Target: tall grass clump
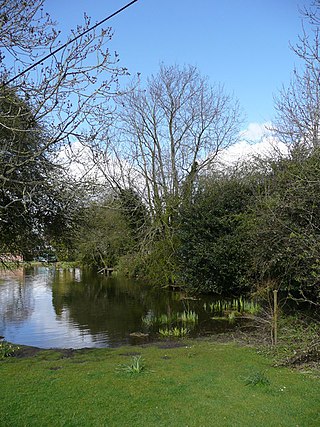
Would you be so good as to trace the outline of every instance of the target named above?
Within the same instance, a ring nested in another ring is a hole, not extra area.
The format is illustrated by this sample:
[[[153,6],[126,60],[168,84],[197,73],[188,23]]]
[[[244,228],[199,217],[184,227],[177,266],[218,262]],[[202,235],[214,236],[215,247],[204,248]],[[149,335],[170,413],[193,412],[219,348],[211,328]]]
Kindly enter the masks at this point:
[[[119,365],[117,371],[126,373],[131,374],[140,374],[145,371],[146,367],[145,362],[141,355],[137,355],[139,356],[133,356],[130,364],[123,364]]]
[[[174,338],[185,337],[188,333],[188,329],[184,327],[174,327],[172,328],[160,328],[159,330],[159,334],[163,337],[170,337]]]
[[[179,321],[180,319],[182,323],[187,324],[196,324],[198,321],[198,314],[193,311],[184,311],[179,317]]]
[[[2,360],[6,358],[7,357],[13,356],[15,352],[19,349],[19,347],[9,343],[5,341],[1,341],[3,342],[0,342],[0,360]]]

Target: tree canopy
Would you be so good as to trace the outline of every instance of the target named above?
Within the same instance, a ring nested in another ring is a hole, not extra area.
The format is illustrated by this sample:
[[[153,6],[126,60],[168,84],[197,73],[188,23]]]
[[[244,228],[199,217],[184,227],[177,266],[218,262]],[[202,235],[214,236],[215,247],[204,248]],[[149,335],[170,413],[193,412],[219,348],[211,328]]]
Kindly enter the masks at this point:
[[[60,44],[60,32],[45,10],[45,2],[41,0],[22,2],[15,0],[0,0],[0,196],[1,200],[0,215],[0,228],[1,232],[0,253],[12,252],[17,253],[32,251],[41,244],[47,244],[55,231],[55,240],[61,240],[65,229],[64,224],[71,233],[70,222],[74,216],[75,209],[81,197],[75,197],[70,178],[64,179],[66,174],[58,164],[57,157],[62,147],[77,141],[91,143],[100,128],[102,116],[104,127],[109,116],[109,106],[108,101],[115,91],[118,76],[126,73],[125,69],[117,68],[117,55],[111,55],[108,50],[106,44],[111,38],[111,29],[105,29],[100,32],[92,31],[83,34],[90,26],[90,19],[86,15],[84,24],[78,26],[69,37],[70,43],[55,55],[50,55]],[[46,55],[46,61],[38,65],[37,69],[32,68],[33,63]]]

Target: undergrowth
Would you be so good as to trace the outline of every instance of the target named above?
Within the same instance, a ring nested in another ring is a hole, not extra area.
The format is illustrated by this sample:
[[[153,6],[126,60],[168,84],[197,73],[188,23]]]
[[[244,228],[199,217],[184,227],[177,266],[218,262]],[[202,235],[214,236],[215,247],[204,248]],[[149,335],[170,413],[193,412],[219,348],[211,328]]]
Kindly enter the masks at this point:
[[[5,341],[1,341],[3,342],[0,342],[0,360],[2,360],[7,357],[13,356],[15,352],[19,349],[19,347]]]
[[[266,349],[266,352],[274,357],[275,363],[276,365],[289,366],[312,365],[313,367],[320,368],[320,323],[319,321],[306,316],[298,315],[284,316],[279,319],[278,332],[278,342],[277,346],[271,346]]]

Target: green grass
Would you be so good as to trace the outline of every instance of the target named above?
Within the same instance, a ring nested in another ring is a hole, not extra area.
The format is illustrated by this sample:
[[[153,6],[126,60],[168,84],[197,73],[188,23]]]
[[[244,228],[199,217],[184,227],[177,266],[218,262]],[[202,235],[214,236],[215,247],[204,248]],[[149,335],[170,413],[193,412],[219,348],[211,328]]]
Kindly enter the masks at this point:
[[[246,385],[250,385],[255,386],[257,385],[262,386],[270,385],[270,382],[265,373],[258,371],[253,371],[252,373],[247,376],[244,380]]]
[[[286,426],[312,427],[320,425],[320,378],[314,375],[272,366],[271,360],[259,354],[253,349],[232,344],[219,344],[208,341],[189,341],[179,348],[160,348],[161,344],[145,347],[130,347],[115,349],[99,349],[81,352],[67,358],[57,351],[43,351],[30,358],[7,358],[0,362],[1,389],[0,410],[0,427],[91,426],[137,427],[170,426],[178,427],[227,426],[261,427]],[[142,375],[129,375],[117,371],[117,367],[131,364],[134,356],[142,356],[146,368]],[[267,382],[260,379],[267,378]]]

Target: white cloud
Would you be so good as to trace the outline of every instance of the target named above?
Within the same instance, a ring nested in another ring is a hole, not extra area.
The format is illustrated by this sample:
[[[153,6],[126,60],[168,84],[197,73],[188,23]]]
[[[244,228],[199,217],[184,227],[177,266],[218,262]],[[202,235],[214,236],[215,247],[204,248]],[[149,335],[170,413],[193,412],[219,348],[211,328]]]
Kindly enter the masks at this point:
[[[257,156],[267,157],[273,155],[286,154],[288,150],[286,146],[272,135],[270,129],[270,123],[250,123],[247,128],[240,133],[239,142],[238,142],[222,152],[219,159],[221,163],[229,165],[235,163],[250,160]]]
[[[249,123],[248,128],[241,132],[241,136],[245,139],[249,141],[253,141],[257,142],[267,134],[271,132],[269,130],[271,126],[271,123],[267,122],[267,123],[260,124],[262,123]]]
[[[94,170],[94,164],[91,150],[87,147],[83,145],[77,140],[70,145],[63,147],[59,154],[58,159],[58,163],[63,166],[67,169],[70,176],[76,179],[80,180],[84,177],[89,178],[94,178],[96,175],[96,170]]]
[[[106,190],[106,183],[112,186],[114,183],[118,183],[121,187],[142,187],[143,181],[138,171],[124,158],[118,158],[110,148],[110,153],[106,152],[93,150],[77,141],[63,148],[60,152],[58,158],[58,163],[66,168],[70,177],[79,182],[89,182],[97,186],[101,185]]]
[[[133,186],[143,188],[144,181],[138,171],[130,162],[123,158],[120,159],[111,154],[107,154],[102,152],[99,154],[95,153],[89,148],[76,141],[70,146],[65,147],[60,153],[59,159],[59,163],[67,166],[68,173],[75,179],[79,181],[89,181],[94,182],[98,185],[103,184],[109,179],[114,180],[120,184],[126,186]],[[256,157],[266,157],[284,155],[289,152],[287,146],[275,138],[270,131],[271,123],[250,123],[247,128],[240,132],[239,141],[235,144],[224,150],[219,154],[218,159],[219,168],[223,168],[254,159]]]

